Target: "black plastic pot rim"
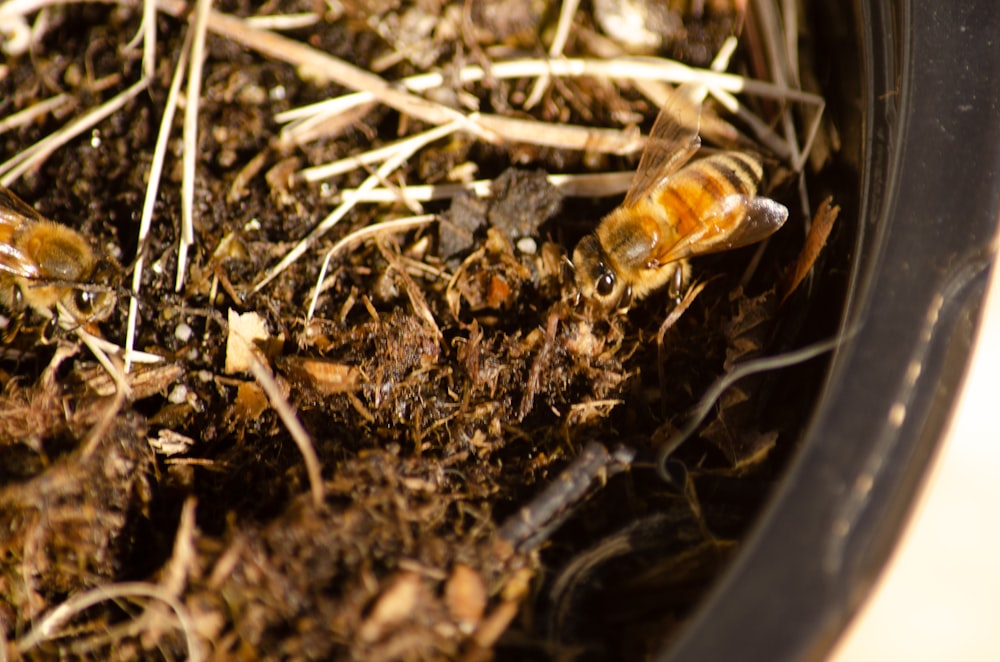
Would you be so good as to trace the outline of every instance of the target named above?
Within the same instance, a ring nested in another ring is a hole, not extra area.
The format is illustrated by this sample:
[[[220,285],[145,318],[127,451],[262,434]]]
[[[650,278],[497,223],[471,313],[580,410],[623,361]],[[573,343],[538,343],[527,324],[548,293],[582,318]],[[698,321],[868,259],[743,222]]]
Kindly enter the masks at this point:
[[[993,0],[950,3],[933,0],[856,0],[854,8],[861,54],[861,103],[864,108],[861,189],[850,294],[842,329],[851,331],[833,357],[824,390],[796,455],[775,496],[738,557],[675,642],[658,657],[670,661],[739,659],[745,661],[816,659],[826,655],[869,590],[894,545],[941,436],[966,367],[993,258],[1000,204],[1000,62],[1000,17]]]

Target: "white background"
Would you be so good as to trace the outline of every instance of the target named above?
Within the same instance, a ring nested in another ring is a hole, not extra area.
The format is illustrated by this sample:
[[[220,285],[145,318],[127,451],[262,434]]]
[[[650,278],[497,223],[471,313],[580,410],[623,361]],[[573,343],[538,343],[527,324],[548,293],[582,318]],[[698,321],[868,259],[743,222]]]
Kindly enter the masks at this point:
[[[873,594],[828,662],[907,661],[1000,662],[1000,283],[995,269],[970,369],[942,447],[902,540]]]

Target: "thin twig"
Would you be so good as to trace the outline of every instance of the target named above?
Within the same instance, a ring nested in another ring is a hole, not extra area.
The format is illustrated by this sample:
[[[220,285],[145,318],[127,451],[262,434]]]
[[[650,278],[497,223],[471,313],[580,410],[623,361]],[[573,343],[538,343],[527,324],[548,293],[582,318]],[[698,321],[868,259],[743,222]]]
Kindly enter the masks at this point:
[[[313,503],[318,508],[322,506],[324,499],[321,465],[311,439],[299,420],[294,409],[282,392],[268,366],[257,355],[256,350],[250,353],[250,367],[253,375],[275,409],[298,448],[304,460],[309,481]]]

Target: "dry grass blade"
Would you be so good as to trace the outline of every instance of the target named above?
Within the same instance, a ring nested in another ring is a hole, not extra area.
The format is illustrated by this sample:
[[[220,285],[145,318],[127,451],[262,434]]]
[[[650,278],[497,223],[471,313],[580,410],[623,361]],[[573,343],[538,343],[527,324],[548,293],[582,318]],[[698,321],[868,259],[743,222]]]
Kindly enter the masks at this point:
[[[253,16],[245,19],[246,23],[254,29],[271,30],[291,30],[300,29],[314,25],[322,19],[319,14],[311,12],[302,12],[300,13]]]
[[[312,294],[306,318],[307,322],[313,318],[319,295],[331,285],[324,280],[331,260],[346,248],[359,243],[367,239],[389,233],[404,232],[430,223],[436,220],[438,216],[431,214],[387,221],[367,226],[349,234],[335,244],[326,254]]]
[[[646,142],[638,131],[596,128],[485,114],[478,116],[478,125],[509,142],[522,142],[543,146],[622,155],[632,154],[640,150]]]
[[[801,87],[798,69],[798,12],[795,2],[783,2],[780,9],[776,0],[764,0],[755,4],[755,16],[762,33],[762,39],[772,77],[781,86],[797,89]],[[793,109],[786,104],[781,110],[781,126],[789,151],[788,159],[797,175],[801,208],[807,220],[805,225],[808,232],[808,220],[811,208],[803,169],[819,127],[825,103],[821,102],[818,106],[807,130],[805,144],[799,142]]]
[[[496,79],[554,76],[572,77],[591,76],[613,80],[658,81],[678,83],[695,82],[702,84],[728,109],[736,113],[769,148],[782,158],[798,155],[793,164],[801,168],[802,156],[777,136],[764,120],[756,117],[737,101],[733,93],[743,93],[817,107],[818,111],[809,132],[813,135],[818,128],[823,102],[819,96],[766,82],[717,71],[692,68],[677,62],[660,58],[623,57],[607,60],[565,59],[552,60],[534,59],[491,63],[490,75]],[[529,120],[483,114],[469,119],[481,130],[503,140],[577,149],[589,149],[625,155],[641,147],[619,132],[564,125],[556,136],[545,130],[550,124],[537,125]],[[376,96],[366,92],[358,92],[282,113],[276,118],[280,122],[296,122],[283,131],[282,140],[299,143],[315,139],[320,135],[313,128],[325,118],[334,117],[359,105],[376,101]],[[405,88],[415,91],[427,91],[447,84],[442,74],[422,74],[399,81]],[[458,79],[464,83],[480,81],[486,76],[482,67],[468,66],[459,70]]]
[[[411,155],[423,147],[454,132],[458,125],[453,125],[446,131],[439,127],[396,141],[387,144],[377,149],[369,151],[357,156],[351,157],[330,163],[303,169],[297,174],[304,180],[310,182],[320,181],[355,169],[364,166],[389,160],[393,156],[401,154]]]
[[[195,634],[196,630],[191,616],[184,605],[167,591],[155,584],[136,582],[128,582],[97,587],[72,597],[44,617],[23,637],[15,642],[15,650],[22,655],[30,652],[58,634],[60,629],[73,617],[89,608],[102,602],[134,598],[147,598],[160,601],[169,606],[176,616],[179,626],[184,635],[189,660],[199,662],[206,658],[201,643]]]
[[[141,27],[141,32],[143,44],[143,70],[145,78],[150,79],[154,78],[156,67],[156,52],[157,38],[156,23],[157,13],[155,0],[143,0],[143,9]]]
[[[19,153],[4,163],[0,165],[0,184],[8,186],[25,172],[35,167],[47,158],[57,149],[85,131],[91,128],[121,108],[149,85],[149,80],[144,78],[105,102],[78,117],[47,137]]]
[[[633,171],[620,172],[559,175],[547,175],[548,182],[558,189],[562,195],[570,197],[605,197],[618,195],[627,191],[635,175]],[[472,192],[481,197],[491,195],[493,180],[477,180],[472,182],[460,184],[420,185],[411,185],[406,187],[406,195],[409,200],[424,202],[453,198],[463,191]],[[357,202],[386,203],[398,201],[399,197],[398,192],[387,188],[373,188],[365,191],[358,189],[345,189],[339,194],[342,199],[356,195]]]
[[[555,60],[537,59],[520,59],[490,63],[489,75],[498,80],[521,78],[533,78],[546,75],[565,77],[594,77],[612,80],[648,80],[681,84],[689,82],[703,83],[709,89],[817,106],[822,103],[822,98],[815,94],[781,86],[768,81],[752,79],[737,75],[692,67],[676,61],[663,58],[625,56],[608,59],[565,58]],[[357,92],[286,111],[277,116],[278,122],[287,122],[322,113],[333,114],[344,112],[349,108],[378,100],[376,96],[367,92]],[[425,73],[401,79],[397,84],[413,92],[425,92],[447,85],[450,80],[440,73]],[[460,83],[480,82],[486,78],[484,68],[474,65],[466,65],[457,72],[457,78]]]
[[[116,391],[113,400],[108,404],[99,420],[89,432],[82,446],[81,456],[86,459],[96,450],[106,431],[125,402],[131,396],[131,390],[122,368],[112,360],[97,341],[97,337],[88,332],[84,328],[80,327],[74,330],[78,338],[85,344],[101,365],[114,380]]]
[[[218,35],[226,37],[270,57],[293,64],[310,77],[325,79],[355,90],[364,90],[383,103],[402,112],[435,125],[467,119],[462,113],[398,89],[382,78],[305,44],[267,31],[253,28],[245,20],[210,10],[207,19],[207,27]],[[186,3],[170,0],[160,0],[158,5],[162,11],[175,16],[182,16],[187,10]],[[477,131],[471,123],[468,128],[484,138],[488,137],[481,131]]]
[[[425,145],[458,130],[465,122],[454,122],[421,134],[419,140],[405,141],[405,149],[401,148],[381,165],[376,172],[367,178],[353,195],[343,195],[343,202],[312,231],[293,248],[278,264],[271,268],[259,282],[254,285],[252,292],[258,292],[306,252],[310,246],[343,218],[358,202],[361,194],[374,188],[379,183],[383,181],[415,152]]]
[[[185,279],[188,248],[194,243],[194,210],[195,167],[197,155],[198,135],[198,112],[200,100],[202,72],[205,54],[205,40],[207,32],[207,22],[211,6],[211,0],[198,0],[192,24],[193,37],[192,42],[190,68],[188,73],[183,130],[183,166],[181,208],[181,233],[179,239],[175,291],[180,292]]]
[[[510,140],[544,146],[625,155],[639,151],[645,143],[645,138],[636,131],[623,131],[504,117],[495,115],[472,115],[472,119],[490,131]],[[297,175],[306,181],[314,182],[352,171],[361,166],[374,164],[385,159],[395,151],[408,148],[412,141],[427,143],[423,138],[428,132],[437,135],[436,130],[421,133],[345,159],[304,169]]]
[[[34,122],[44,115],[59,108],[64,105],[73,102],[72,98],[68,95],[63,93],[38,102],[28,107],[23,110],[12,114],[0,121],[0,134],[4,133],[10,130],[19,128]]]
[[[136,259],[132,276],[132,285],[127,323],[125,347],[125,372],[130,368],[132,351],[134,347],[138,312],[138,298],[142,283],[142,275],[145,264],[145,252],[143,248],[150,230],[173,121],[176,111],[187,62],[193,37],[193,30],[189,29],[178,57],[173,76],[164,107],[150,166],[137,240]]]
[[[549,50],[549,57],[556,57],[562,54],[568,39],[573,20],[579,6],[579,0],[563,0],[560,7],[560,12],[555,35]],[[550,76],[546,74],[538,77],[524,105],[524,109],[532,109],[541,99],[550,83]]]

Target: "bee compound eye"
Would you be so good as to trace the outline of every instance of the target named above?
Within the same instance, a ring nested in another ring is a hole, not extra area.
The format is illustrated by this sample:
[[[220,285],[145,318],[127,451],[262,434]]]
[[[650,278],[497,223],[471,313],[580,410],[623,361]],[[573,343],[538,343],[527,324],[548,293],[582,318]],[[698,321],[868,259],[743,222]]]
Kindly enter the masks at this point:
[[[85,290],[78,290],[74,296],[74,304],[77,310],[84,315],[88,315],[93,312],[95,295],[93,292]]]
[[[600,296],[607,297],[613,293],[615,285],[615,277],[611,272],[605,271],[598,279],[595,286],[597,292]]]

